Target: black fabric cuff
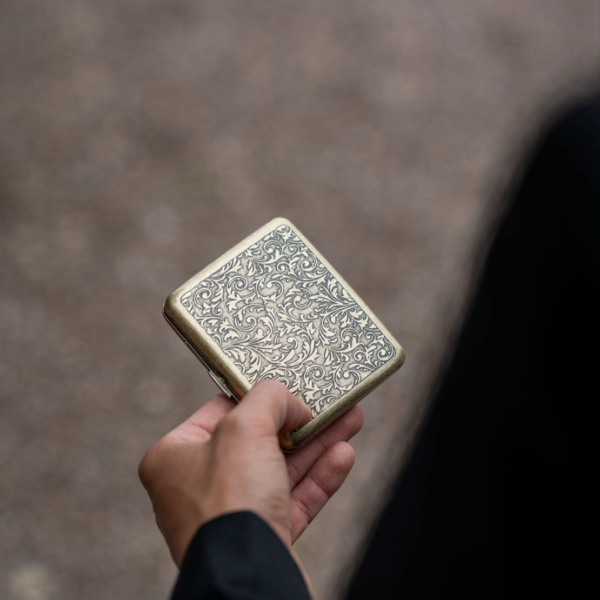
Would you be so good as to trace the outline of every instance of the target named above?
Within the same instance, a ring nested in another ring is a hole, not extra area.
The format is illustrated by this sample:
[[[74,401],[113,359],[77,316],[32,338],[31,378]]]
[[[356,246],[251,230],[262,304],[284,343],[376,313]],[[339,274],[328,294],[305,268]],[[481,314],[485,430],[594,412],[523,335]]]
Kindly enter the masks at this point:
[[[238,512],[219,517],[200,527],[187,550],[171,600],[281,600],[310,600],[310,596],[300,571],[288,550],[270,526],[253,512]]]

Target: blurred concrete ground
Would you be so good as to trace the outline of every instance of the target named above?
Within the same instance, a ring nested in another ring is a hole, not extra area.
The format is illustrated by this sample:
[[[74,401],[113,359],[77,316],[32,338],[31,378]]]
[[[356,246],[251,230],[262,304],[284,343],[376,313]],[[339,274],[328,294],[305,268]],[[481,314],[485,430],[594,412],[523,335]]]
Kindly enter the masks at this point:
[[[147,448],[216,392],[203,370],[161,319],[162,300],[179,284],[273,216],[286,216],[296,223],[371,306],[408,351],[404,369],[363,402],[367,424],[355,442],[356,467],[345,486],[296,545],[321,600],[337,598],[427,403],[429,391],[461,312],[480,245],[501,202],[501,193],[541,118],[596,76],[600,55],[598,2],[591,0],[346,0],[267,1],[118,0],[3,0],[0,9],[0,595],[8,600],[86,600],[166,598],[176,575],[136,476],[137,463]]]

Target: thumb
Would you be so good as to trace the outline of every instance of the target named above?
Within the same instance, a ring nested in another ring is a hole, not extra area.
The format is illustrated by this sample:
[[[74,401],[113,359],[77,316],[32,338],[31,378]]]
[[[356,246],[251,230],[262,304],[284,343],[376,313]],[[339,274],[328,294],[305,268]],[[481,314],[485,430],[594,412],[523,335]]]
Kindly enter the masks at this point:
[[[236,408],[239,417],[251,413],[266,413],[271,417],[273,425],[273,435],[282,432],[287,433],[301,427],[310,421],[312,413],[308,406],[292,394],[282,383],[271,380],[263,380],[254,385]]]

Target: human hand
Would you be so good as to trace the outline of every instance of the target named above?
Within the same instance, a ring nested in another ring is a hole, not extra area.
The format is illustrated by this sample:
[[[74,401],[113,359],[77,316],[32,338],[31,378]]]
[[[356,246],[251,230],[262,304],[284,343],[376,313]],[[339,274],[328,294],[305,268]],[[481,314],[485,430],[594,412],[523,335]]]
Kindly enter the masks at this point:
[[[310,418],[310,408],[294,397],[280,382],[264,381],[255,385],[239,405],[221,395],[215,396],[192,416],[160,440],[143,458],[139,467],[140,478],[151,499],[159,528],[164,536],[175,563],[180,567],[187,548],[199,527],[210,520],[227,513],[248,510],[256,513],[271,526],[303,569],[291,546],[341,485],[354,464],[354,451],[347,441],[361,429],[363,422],[362,410],[356,405],[331,426],[294,454],[284,455],[279,446],[278,433],[291,431],[307,423]]]

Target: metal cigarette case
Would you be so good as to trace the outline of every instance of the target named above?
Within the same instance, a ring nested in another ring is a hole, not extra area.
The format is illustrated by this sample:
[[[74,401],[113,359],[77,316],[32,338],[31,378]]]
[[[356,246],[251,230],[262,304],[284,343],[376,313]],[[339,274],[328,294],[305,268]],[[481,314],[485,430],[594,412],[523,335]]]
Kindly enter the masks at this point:
[[[304,427],[280,437],[282,449],[289,451],[296,450],[349,409],[401,366],[404,361],[404,350],[357,294],[289,220],[278,218],[268,223],[190,279],[167,298],[163,310],[165,318],[208,371],[210,376],[225,395],[240,401],[256,381],[272,378],[283,383],[312,409],[312,420]]]

